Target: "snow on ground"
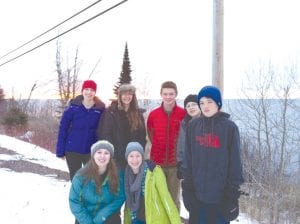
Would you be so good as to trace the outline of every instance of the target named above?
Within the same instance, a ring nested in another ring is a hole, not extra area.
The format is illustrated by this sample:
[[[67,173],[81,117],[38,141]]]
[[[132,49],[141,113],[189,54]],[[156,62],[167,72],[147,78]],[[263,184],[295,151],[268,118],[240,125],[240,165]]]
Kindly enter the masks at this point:
[[[70,185],[70,181],[63,181],[52,178],[54,177],[40,175],[31,173],[18,173],[5,168],[0,168],[1,189],[0,194],[0,199],[1,223],[20,224],[61,224],[74,223],[74,218],[70,211],[68,203],[68,196]],[[15,151],[18,155],[12,155],[0,154],[0,164],[2,160],[25,160],[55,169],[59,169],[63,171],[67,171],[67,167],[65,161],[56,157],[54,154],[44,149],[34,145],[8,136],[0,135],[0,147]],[[241,214],[236,221],[230,223],[249,224],[257,224],[257,222],[250,221],[245,214]],[[181,217],[188,217],[188,214],[182,203]]]
[[[35,145],[8,136],[2,135],[0,135],[0,147],[12,150],[21,155],[16,157],[16,159],[20,159],[25,160],[45,166],[49,167],[50,168],[59,169],[64,171],[68,171],[68,169],[64,160],[60,159],[57,158],[54,154],[47,150]],[[3,158],[0,157],[2,160]]]
[[[20,224],[37,224],[70,223],[74,223],[74,219],[68,207],[68,195],[70,184],[63,181],[58,181],[51,178],[29,173],[23,173],[9,172],[11,171],[0,169],[1,183],[1,188],[0,195],[1,201],[0,205],[1,217],[1,223]]]

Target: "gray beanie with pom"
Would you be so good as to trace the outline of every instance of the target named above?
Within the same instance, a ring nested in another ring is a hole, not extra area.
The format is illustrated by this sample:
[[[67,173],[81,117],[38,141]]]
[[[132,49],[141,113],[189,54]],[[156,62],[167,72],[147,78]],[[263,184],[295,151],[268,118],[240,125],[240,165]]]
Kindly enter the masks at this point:
[[[105,149],[109,151],[112,157],[114,156],[114,147],[109,141],[105,140],[100,140],[98,141],[91,146],[91,156],[93,157],[96,152],[101,149]]]

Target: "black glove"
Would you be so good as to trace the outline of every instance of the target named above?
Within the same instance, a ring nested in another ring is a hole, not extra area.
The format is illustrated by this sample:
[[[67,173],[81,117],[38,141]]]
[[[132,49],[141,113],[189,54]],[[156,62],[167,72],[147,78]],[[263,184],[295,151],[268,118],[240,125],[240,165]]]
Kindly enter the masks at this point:
[[[194,188],[192,185],[192,183],[188,182],[185,178],[182,182],[182,193],[183,203],[185,207],[190,213],[195,212],[197,213],[199,209],[198,210],[198,205],[199,203],[196,197]]]
[[[177,164],[177,178],[179,179],[183,179],[183,174],[181,164],[183,163],[179,162]]]
[[[239,202],[238,200],[241,194],[241,192],[239,189],[239,188],[230,187],[226,187],[224,191],[223,197],[220,205],[222,213],[225,219],[229,221],[236,219],[239,214]]]

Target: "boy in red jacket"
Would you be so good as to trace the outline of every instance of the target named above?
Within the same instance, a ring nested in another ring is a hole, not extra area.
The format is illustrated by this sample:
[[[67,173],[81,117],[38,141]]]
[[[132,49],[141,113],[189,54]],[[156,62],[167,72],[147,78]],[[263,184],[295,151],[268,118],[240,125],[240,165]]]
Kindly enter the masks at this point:
[[[162,98],[162,102],[161,106],[151,111],[148,117],[147,122],[147,126],[148,136],[151,143],[152,143],[150,156],[151,160],[162,167],[165,174],[169,191],[179,210],[180,206],[179,195],[180,183],[177,177],[177,163],[176,154],[177,140],[179,132],[180,122],[185,117],[186,111],[181,107],[176,104],[176,98],[178,93],[176,84],[171,81],[167,81],[162,84],[160,93]]]

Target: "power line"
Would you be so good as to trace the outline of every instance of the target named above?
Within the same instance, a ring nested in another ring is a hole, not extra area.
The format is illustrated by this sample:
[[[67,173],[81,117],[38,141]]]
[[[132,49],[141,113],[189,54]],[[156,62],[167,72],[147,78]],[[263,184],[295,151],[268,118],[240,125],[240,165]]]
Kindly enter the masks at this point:
[[[90,8],[98,3],[102,1],[103,0],[98,0],[85,8],[76,13],[70,17],[68,18],[56,25],[39,35],[28,41],[16,48],[10,51],[4,55],[3,54],[0,58],[1,59],[9,55],[14,52],[30,43],[44,35],[56,28],[73,18]]]
[[[56,39],[61,36],[62,36],[71,31],[83,25],[88,22],[89,22],[94,19],[101,15],[102,15],[111,10],[128,1],[129,0],[124,0],[120,2],[105,10],[88,19],[81,23],[58,35],[50,39],[27,51],[5,62],[1,64],[0,63],[0,67],[1,67],[6,64],[15,60],[20,57],[25,55],[48,43]]]

